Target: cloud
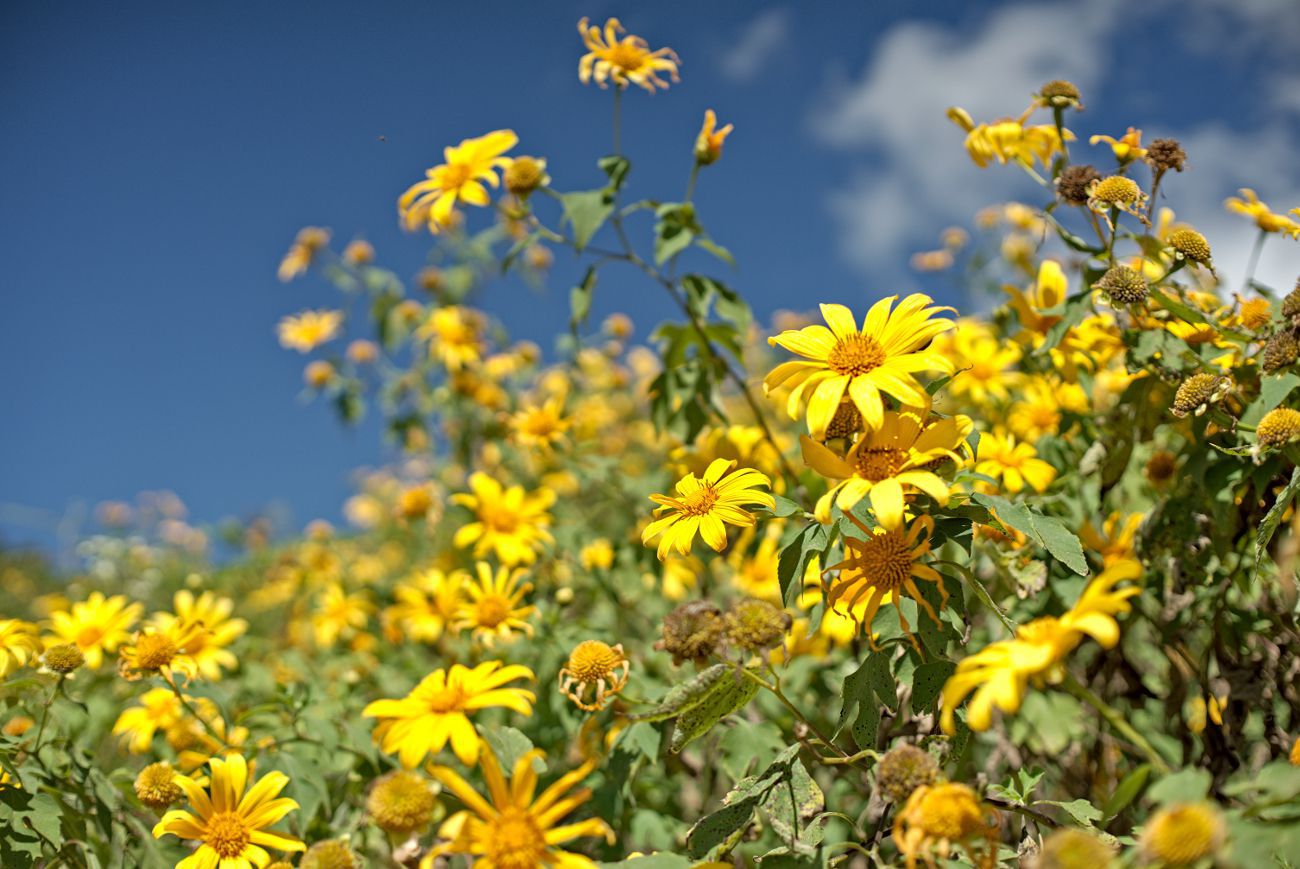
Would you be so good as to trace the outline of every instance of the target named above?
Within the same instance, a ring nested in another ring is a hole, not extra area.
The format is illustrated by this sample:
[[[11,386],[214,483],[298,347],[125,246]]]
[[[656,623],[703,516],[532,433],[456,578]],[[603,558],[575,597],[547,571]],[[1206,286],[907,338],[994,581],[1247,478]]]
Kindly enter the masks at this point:
[[[721,70],[725,77],[737,83],[748,83],[756,78],[770,58],[785,46],[789,38],[790,18],[788,11],[783,9],[769,9],[757,15],[744,28],[730,49],[723,54],[720,61]]]

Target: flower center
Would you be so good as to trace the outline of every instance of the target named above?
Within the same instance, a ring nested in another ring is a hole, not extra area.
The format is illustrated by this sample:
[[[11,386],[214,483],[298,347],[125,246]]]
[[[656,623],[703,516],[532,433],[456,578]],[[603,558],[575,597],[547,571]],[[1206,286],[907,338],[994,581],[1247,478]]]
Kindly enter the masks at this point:
[[[886,352],[880,343],[873,337],[859,334],[840,341],[828,354],[827,365],[838,374],[854,377],[867,373],[883,364],[886,359]]]
[[[102,638],[104,634],[103,630],[96,626],[88,626],[81,629],[76,636],[76,643],[79,647],[84,648],[95,646]]]
[[[860,449],[856,459],[856,471],[859,476],[874,483],[895,476],[907,462],[907,455],[904,451],[892,448]]]
[[[427,705],[430,712],[438,714],[443,714],[460,710],[463,704],[464,698],[463,691],[457,686],[449,686],[429,696],[427,700]]]
[[[598,640],[588,640],[580,644],[573,650],[568,663],[568,668],[577,680],[584,683],[594,683],[603,678],[608,678],[614,669],[621,661],[621,655],[610,646]]]
[[[911,574],[912,564],[911,552],[901,531],[890,531],[874,535],[864,540],[847,539],[845,543],[851,564],[847,572],[852,574],[851,582],[865,578],[869,584],[893,591],[901,587]]]
[[[978,829],[979,809],[966,794],[959,792],[955,794],[946,792],[939,787],[930,792],[918,807],[920,811],[919,824],[931,838],[958,841],[967,838]]]
[[[491,823],[487,835],[487,858],[499,869],[533,869],[543,864],[547,849],[544,838],[531,816],[520,809],[512,808],[504,811]]]
[[[138,639],[136,645],[136,667],[141,670],[157,670],[171,663],[178,651],[176,644],[170,637],[160,634],[147,634]]]
[[[242,855],[250,840],[250,832],[242,818],[234,812],[223,812],[212,816],[207,823],[204,841],[210,847],[223,859],[235,859]]]
[[[456,190],[469,181],[472,176],[472,168],[469,164],[457,163],[446,164],[442,176],[443,190]]]
[[[476,621],[481,627],[495,628],[509,617],[510,609],[510,602],[503,596],[492,594],[479,599],[476,604]]]
[[[611,46],[606,55],[606,59],[610,64],[627,72],[633,72],[643,64],[646,53],[645,51],[629,41],[622,41]]]
[[[705,485],[700,489],[681,499],[683,513],[690,516],[700,516],[707,515],[718,501],[719,495],[711,486]]]
[[[518,523],[518,516],[512,511],[495,505],[485,504],[480,509],[480,516],[483,522],[493,530],[500,533],[512,533],[516,530]]]

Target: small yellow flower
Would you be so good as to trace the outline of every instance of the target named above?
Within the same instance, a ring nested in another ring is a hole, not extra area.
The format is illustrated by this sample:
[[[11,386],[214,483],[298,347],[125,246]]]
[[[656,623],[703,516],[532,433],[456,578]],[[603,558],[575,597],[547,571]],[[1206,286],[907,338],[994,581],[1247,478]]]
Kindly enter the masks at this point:
[[[142,754],[149,750],[154,736],[159,730],[168,731],[184,718],[186,712],[174,692],[167,688],[154,688],[139,697],[139,705],[127,708],[120,714],[112,730],[113,735],[122,737],[129,751],[134,754]]]
[[[579,60],[579,80],[585,84],[593,80],[603,88],[611,79],[619,89],[625,88],[631,82],[653,93],[657,88],[668,88],[668,83],[659,77],[659,73],[667,73],[674,83],[679,81],[678,72],[679,59],[671,49],[666,47],[651,51],[643,38],[631,35],[618,38],[625,30],[617,18],[609,18],[602,29],[590,24],[585,16],[577,25],[588,53]]]
[[[142,804],[152,809],[162,809],[180,800],[184,795],[182,788],[175,780],[178,775],[170,763],[164,761],[151,764],[143,768],[134,780],[134,791]]]
[[[1166,806],[1152,816],[1144,827],[1139,842],[1139,847],[1144,858],[1153,864],[1174,869],[1191,866],[1206,858],[1214,856],[1223,847],[1227,833],[1226,826],[1218,808],[1207,802],[1195,803],[1176,803]]]
[[[1102,556],[1104,566],[1108,567],[1117,562],[1136,559],[1136,535],[1146,514],[1139,512],[1131,512],[1126,515],[1118,510],[1108,514],[1099,532],[1090,520],[1085,522],[1078,535],[1085,545]]]
[[[564,775],[537,796],[536,761],[545,755],[538,749],[519,756],[507,781],[492,748],[484,743],[479,765],[487,790],[487,800],[452,769],[435,765],[430,772],[446,791],[458,798],[467,808],[448,819],[439,832],[439,843],[423,858],[419,869],[432,869],[445,855],[469,855],[474,865],[511,869],[546,866],[568,869],[596,869],[597,864],[586,857],[557,847],[575,838],[601,836],[612,845],[615,836],[606,823],[598,818],[560,824],[562,820],[592,796],[588,788],[569,792],[595,768],[594,760]]]
[[[266,829],[300,806],[295,801],[277,796],[290,781],[285,774],[274,770],[249,786],[250,769],[243,755],[235,754],[223,759],[210,760],[211,782],[208,790],[191,778],[178,775],[174,780],[184,791],[193,811],[175,810],[167,812],[153,829],[154,839],[170,834],[200,842],[197,852],[177,865],[190,869],[221,865],[222,869],[251,869],[271,862],[265,847],[283,851],[303,851],[306,847],[301,841]]]
[[[507,190],[520,197],[526,197],[540,187],[546,187],[551,181],[546,172],[546,159],[524,156],[514,158],[510,158],[503,172],[503,179]]]
[[[193,660],[198,672],[203,678],[214,681],[220,678],[223,670],[233,670],[238,664],[235,655],[226,648],[247,631],[248,623],[240,618],[230,618],[235,604],[231,599],[220,597],[213,591],[203,591],[197,598],[191,591],[183,589],[175,593],[173,600],[173,613],[159,612],[151,616],[150,627],[158,632],[175,632],[179,625],[186,622],[200,624],[204,631],[192,634],[184,645],[185,655]]]
[[[1054,124],[1026,125],[1028,116],[1036,106],[1032,105],[1018,119],[1005,118],[990,124],[975,124],[969,113],[958,107],[948,108],[947,117],[967,132],[965,147],[972,160],[981,168],[986,168],[993,159],[1002,164],[1013,162],[1029,167],[1037,160],[1045,167],[1049,165],[1054,155],[1064,152],[1064,143],[1076,139],[1072,132],[1065,130],[1063,139]]]
[[[1225,200],[1225,206],[1228,211],[1244,215],[1252,219],[1260,230],[1267,233],[1279,233],[1294,239],[1300,238],[1300,223],[1283,215],[1272,212],[1267,203],[1260,201],[1255,191],[1249,188],[1243,188],[1239,191],[1242,198],[1230,197]]]
[[[715,129],[717,120],[715,112],[711,109],[706,109],[703,124],[696,141],[694,150],[695,160],[700,165],[710,165],[720,159],[725,139],[733,130],[733,124],[728,124],[721,128]]]
[[[309,352],[315,348],[332,340],[338,335],[343,321],[343,313],[335,310],[307,310],[297,315],[282,318],[278,326],[278,333],[280,344],[287,349],[293,349],[303,353]]]
[[[1110,145],[1117,160],[1122,165],[1144,158],[1148,151],[1140,146],[1142,131],[1130,126],[1124,135],[1119,139],[1106,135],[1095,135],[1090,138],[1090,145],[1095,145],[1104,142]]]
[[[484,183],[494,188],[499,186],[498,170],[507,167],[511,161],[503,154],[517,144],[518,138],[513,131],[504,129],[488,133],[481,137],[464,139],[458,146],[444,148],[444,162],[426,171],[426,179],[411,186],[399,197],[398,208],[403,224],[410,231],[424,225],[434,234],[452,225],[455,206],[460,203],[482,206],[489,205],[490,198]]]
[[[611,646],[599,640],[588,640],[580,643],[573,649],[566,664],[558,673],[559,690],[584,711],[596,711],[604,708],[625,686],[629,678],[630,665],[621,644]],[[588,692],[594,696],[589,700],[585,699]]]
[[[71,643],[77,646],[85,656],[89,669],[99,669],[105,653],[111,653],[129,639],[129,632],[143,610],[143,605],[138,603],[129,604],[124,596],[105,597],[101,592],[93,592],[85,601],[72,604],[69,609],[53,612],[50,617],[51,635],[45,638],[46,645]]]
[[[41,652],[41,643],[37,635],[37,627],[33,624],[16,619],[0,619],[0,678],[32,662]]]
[[[563,396],[553,396],[541,404],[525,404],[510,420],[511,429],[515,439],[520,445],[545,450],[556,446],[563,442],[571,423],[564,415],[563,408],[564,400]]]
[[[579,558],[583,567],[588,570],[607,570],[613,566],[615,555],[614,548],[609,540],[605,538],[597,538],[581,548]]]
[[[657,550],[658,560],[663,561],[669,552],[674,550],[683,555],[689,555],[697,532],[713,550],[720,552],[727,547],[726,525],[752,527],[757,520],[745,507],[756,504],[774,508],[775,502],[770,494],[760,491],[758,487],[770,485],[770,479],[758,471],[747,468],[733,469],[737,462],[716,458],[700,478],[690,472],[676,484],[676,497],[654,494],[649,498],[660,506],[654,510],[657,517],[644,528],[641,538],[644,544],[661,535]]]
[[[342,258],[346,263],[355,267],[372,263],[375,257],[375,250],[372,244],[362,239],[355,239],[349,243],[343,252]]]
[[[895,818],[892,832],[894,843],[905,858],[907,869],[915,869],[918,859],[922,859],[927,867],[937,867],[934,855],[946,860],[954,847],[962,847],[974,866],[992,866],[997,847],[999,826],[998,813],[991,807],[981,802],[973,790],[964,784],[945,782],[916,788]],[[982,841],[982,850],[975,846]]]
[[[464,587],[469,575],[458,569],[447,573],[435,568],[420,572],[410,579],[399,583],[394,589],[395,603],[384,611],[385,625],[397,632],[389,638],[394,641],[404,638],[414,642],[429,643],[436,642],[451,625],[464,600]]]
[[[1115,210],[1127,212],[1146,223],[1146,218],[1143,212],[1148,198],[1135,181],[1123,175],[1113,175],[1092,182],[1088,188],[1089,198],[1087,204],[1093,211],[1102,215],[1110,226],[1111,220],[1110,213]]]
[[[542,547],[555,541],[548,530],[551,520],[549,509],[555,500],[555,493],[546,487],[530,493],[518,485],[507,488],[484,472],[476,472],[469,477],[470,493],[453,494],[451,500],[475,513],[477,521],[460,526],[452,540],[457,548],[472,546],[476,558],[492,551],[505,567],[533,563]]]
[[[366,594],[360,591],[349,594],[340,583],[331,583],[318,598],[315,610],[311,617],[311,623],[314,641],[319,648],[332,648],[342,638],[350,638],[363,631],[374,608]]]
[[[1002,489],[1011,494],[1019,493],[1027,484],[1037,492],[1043,492],[1057,476],[1057,470],[1047,462],[1037,457],[1037,451],[1031,444],[1017,442],[1016,437],[1008,432],[981,433],[978,444],[975,468],[976,472],[1000,480]]]
[[[474,638],[490,648],[497,640],[511,641],[516,633],[533,635],[533,626],[526,621],[537,611],[535,606],[523,603],[523,598],[534,588],[531,582],[520,582],[524,574],[523,569],[499,568],[494,576],[491,566],[485,562],[477,562],[477,582],[468,582],[465,586],[465,595],[452,626],[458,630],[470,630]]]
[[[330,231],[317,227],[306,227],[301,230],[280,264],[278,271],[278,277],[281,282],[288,282],[301,275],[305,274],[314,261],[318,253],[328,245],[330,238]]]
[[[1022,328],[1038,336],[1044,336],[1061,317],[1047,312],[1060,306],[1068,295],[1068,280],[1060,264],[1054,260],[1047,259],[1041,263],[1034,285],[1027,292],[1009,284],[1003,287],[1011,296],[1010,305],[1016,313]]]
[[[205,641],[206,630],[201,622],[177,620],[162,629],[147,629],[137,632],[133,642],[123,646],[120,654],[119,673],[129,679],[155,673],[161,674],[170,682],[177,673],[191,680],[198,674],[198,664],[188,653],[189,647],[201,648]]]
[[[430,311],[427,318],[416,330],[416,337],[429,341],[430,356],[439,360],[449,370],[456,372],[481,360],[484,347],[482,335],[484,324],[482,315],[476,311],[459,306],[441,306]]]
[[[487,661],[471,669],[459,664],[452,665],[449,670],[439,669],[425,677],[404,699],[379,699],[366,706],[362,713],[364,717],[379,718],[373,737],[386,754],[396,753],[405,769],[413,769],[429,754],[437,754],[449,741],[457,757],[468,766],[473,766],[480,756],[480,740],[468,715],[484,708],[504,707],[526,716],[531,715],[535,695],[530,691],[505,685],[520,679],[535,680],[533,671],[521,665],[503,666],[501,661]]]

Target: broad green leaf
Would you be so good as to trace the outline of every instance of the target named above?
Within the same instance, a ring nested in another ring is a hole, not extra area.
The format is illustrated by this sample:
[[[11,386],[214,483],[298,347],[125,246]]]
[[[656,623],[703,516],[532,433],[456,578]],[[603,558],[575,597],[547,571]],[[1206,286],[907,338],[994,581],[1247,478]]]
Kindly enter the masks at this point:
[[[724,806],[700,819],[691,829],[687,836],[688,855],[695,859],[701,859],[748,825],[755,809],[767,796],[772,789],[777,787],[791,775],[791,767],[797,757],[800,746],[794,745],[784,750],[761,774],[742,779],[724,799]]]
[[[608,190],[600,189],[558,194],[562,207],[565,222],[572,228],[574,246],[579,251],[584,250],[592,238],[612,212],[613,202]]]
[[[755,680],[745,677],[741,672],[733,670],[717,680],[700,701],[686,709],[677,717],[676,724],[670,744],[670,752],[679,753],[687,744],[705,734],[720,720],[744,707],[757,694],[759,687]]]
[[[1103,818],[1103,812],[1098,809],[1085,799],[1077,799],[1069,802],[1046,800],[1035,801],[1034,805],[1050,805],[1059,807],[1069,814],[1080,826],[1090,827]]]
[[[630,716],[631,721],[655,722],[676,716],[701,701],[704,697],[721,678],[733,670],[728,664],[715,664],[697,674],[687,682],[674,686],[664,697],[656,708],[648,712]]]
[[[595,286],[597,281],[597,270],[595,266],[591,266],[586,271],[582,281],[570,291],[571,314],[570,319],[570,328],[576,331],[579,326],[585,322],[589,315]]]
[[[1288,484],[1278,496],[1274,503],[1260,524],[1257,532],[1255,544],[1255,571],[1258,572],[1259,562],[1267,556],[1267,548],[1288,507],[1300,491],[1300,466],[1296,466]]]
[[[972,499],[996,512],[998,520],[1008,526],[1026,534],[1074,572],[1086,576],[1089,571],[1080,540],[1059,519],[1048,517],[1023,504],[1011,502],[998,496],[976,493]]]
[[[501,725],[485,725],[478,728],[481,736],[490,747],[503,769],[512,769],[517,761],[534,748],[533,743],[524,733],[512,727]],[[534,770],[539,774],[546,770],[546,762],[538,756],[533,761]]]
[[[1212,779],[1211,773],[1207,770],[1196,768],[1190,768],[1176,772],[1161,779],[1148,790],[1147,797],[1154,802],[1161,805],[1174,802],[1192,802],[1204,799],[1210,788]]]
[[[1144,789],[1150,777],[1152,770],[1151,764],[1142,764],[1129,773],[1119,784],[1107,801],[1103,809],[1104,818],[1109,819],[1115,817],[1130,805]]]
[[[784,841],[791,844],[796,852],[813,853],[816,849],[800,839],[800,835],[811,820],[825,810],[824,794],[797,757],[791,765],[788,779],[771,789],[761,805],[774,832]]]
[[[923,663],[917,667],[913,677],[913,686],[912,703],[914,711],[934,711],[941,688],[956,669],[955,662],[942,660]]]

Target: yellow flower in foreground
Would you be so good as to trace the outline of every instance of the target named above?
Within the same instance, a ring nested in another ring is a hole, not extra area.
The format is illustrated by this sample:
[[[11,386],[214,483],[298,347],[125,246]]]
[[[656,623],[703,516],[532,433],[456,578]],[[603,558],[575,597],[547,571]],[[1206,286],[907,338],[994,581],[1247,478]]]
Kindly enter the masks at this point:
[[[652,93],[658,88],[667,88],[668,83],[659,77],[659,72],[667,73],[674,82],[679,82],[678,65],[680,61],[672,50],[666,47],[651,51],[643,38],[632,35],[619,38],[624,29],[617,18],[609,18],[603,29],[589,24],[589,18],[583,17],[577,25],[588,52],[580,58],[579,77],[584,84],[593,80],[603,88],[611,79],[620,90],[632,82]]]
[[[884,414],[875,429],[861,438],[843,460],[827,448],[806,437],[801,438],[805,463],[822,475],[839,481],[816,503],[815,516],[823,523],[830,522],[832,502],[846,512],[865,497],[869,497],[879,524],[896,528],[903,518],[906,496],[917,491],[925,492],[941,504],[947,504],[949,488],[930,468],[946,459],[961,464],[964,440],[973,430],[972,420],[962,415],[922,422],[924,412],[911,409],[900,413],[890,411]]]
[[[480,740],[467,714],[488,707],[504,707],[523,715],[531,715],[535,695],[530,691],[504,685],[519,679],[535,679],[533,671],[521,665],[503,666],[501,661],[487,661],[471,669],[457,663],[448,670],[439,669],[428,675],[403,699],[378,699],[364,708],[362,716],[380,719],[373,736],[385,753],[397,753],[401,762],[408,769],[416,767],[427,754],[439,752],[450,740],[455,755],[469,767],[479,759]]]
[[[303,353],[309,352],[315,348],[334,339],[338,335],[343,319],[343,314],[336,310],[307,310],[297,315],[282,318],[278,326],[278,333],[280,344],[287,349],[293,349]]]
[[[158,673],[170,682],[178,672],[187,679],[193,679],[198,673],[197,662],[188,653],[189,647],[202,647],[206,631],[201,623],[192,621],[175,621],[166,628],[159,630],[150,628],[137,632],[133,642],[123,646],[119,657],[119,673],[130,680],[144,675]]]
[[[451,371],[455,372],[480,361],[484,347],[482,335],[483,319],[480,313],[471,309],[453,305],[434,308],[423,323],[416,330],[416,337],[429,341],[429,353]]]
[[[1063,152],[1064,148],[1061,135],[1053,124],[1026,125],[1025,121],[1035,106],[1031,107],[1017,119],[1005,119],[989,124],[975,124],[969,113],[958,107],[948,109],[947,117],[967,132],[965,147],[972,160],[981,168],[986,168],[993,159],[1003,164],[1013,161],[1028,167],[1037,159],[1045,168],[1055,154]],[[1076,138],[1072,132],[1064,130],[1064,141],[1072,141]]]
[[[173,781],[185,792],[193,811],[175,810],[167,812],[153,829],[154,839],[169,834],[202,843],[194,853],[177,864],[177,869],[235,869],[251,869],[264,866],[271,861],[265,847],[283,851],[303,851],[306,847],[301,841],[266,829],[299,807],[296,801],[277,796],[290,781],[285,774],[274,770],[248,786],[250,771],[244,756],[235,754],[223,759],[210,760],[211,782],[207,789],[189,777],[178,774]]]
[[[36,631],[36,625],[16,619],[2,619],[0,623],[0,679],[26,665],[37,657],[42,649]]]
[[[465,585],[466,599],[462,602],[453,625],[456,629],[471,629],[473,637],[489,647],[497,640],[510,640],[518,631],[531,637],[534,628],[526,620],[536,612],[536,606],[523,603],[523,597],[534,588],[531,582],[521,582],[524,570],[500,567],[494,576],[490,564],[479,561],[477,565],[478,580]]]
[[[142,754],[150,749],[154,735],[160,730],[166,731],[172,728],[185,717],[184,709],[173,690],[159,687],[145,692],[139,699],[139,705],[127,708],[120,714],[112,730],[113,735],[121,737],[131,753]]]
[[[484,744],[480,767],[487,789],[487,800],[453,770],[440,766],[430,769],[434,778],[468,808],[445,821],[438,835],[443,842],[435,846],[420,864],[421,869],[432,869],[443,855],[456,854],[472,856],[473,865],[485,869],[528,869],[545,866],[561,869],[594,869],[598,865],[585,856],[561,850],[558,846],[580,837],[600,836],[613,844],[613,833],[604,821],[594,818],[562,825],[558,823],[591,797],[590,789],[571,790],[595,768],[594,760],[562,776],[538,796],[535,762],[545,755],[539,750],[531,750],[517,759],[508,782],[491,747]]]
[[[50,615],[50,627],[53,633],[45,638],[46,647],[67,642],[76,645],[86,657],[86,667],[97,669],[101,666],[105,652],[110,653],[129,639],[129,631],[140,616],[144,605],[137,603],[128,604],[126,597],[120,595],[107,598],[100,592],[93,592],[85,601],[72,604],[70,609],[55,612]]]
[[[1228,211],[1242,214],[1254,220],[1258,228],[1264,232],[1279,233],[1294,238],[1300,238],[1300,223],[1283,215],[1272,212],[1267,203],[1260,201],[1255,191],[1247,187],[1239,190],[1242,198],[1230,197],[1225,200],[1225,207]]]
[[[996,642],[962,661],[942,689],[941,726],[946,733],[955,733],[955,709],[972,690],[974,695],[968,707],[967,723],[972,730],[983,731],[991,726],[994,706],[1007,714],[1018,710],[1028,685],[1059,682],[1064,674],[1064,659],[1088,635],[1104,648],[1112,648],[1118,643],[1120,632],[1115,616],[1131,610],[1129,599],[1141,591],[1136,585],[1116,590],[1119,582],[1138,579],[1142,568],[1137,562],[1125,560],[1111,565],[1088,585],[1073,608],[1060,617],[1041,617],[1021,626],[1013,639]]]
[[[246,620],[230,617],[234,605],[232,600],[218,596],[210,590],[202,592],[197,598],[188,590],[176,591],[173,601],[174,613],[158,612],[150,619],[150,627],[159,632],[174,631],[180,622],[199,623],[204,630],[193,636],[184,647],[185,654],[194,661],[198,673],[208,680],[216,680],[221,677],[222,669],[233,669],[237,664],[236,656],[225,647],[244,634],[248,626]]]
[[[706,109],[703,124],[696,141],[694,152],[696,162],[701,165],[709,165],[720,159],[725,139],[733,130],[733,124],[728,124],[716,130],[716,113],[711,109]]]
[[[917,517],[909,526],[901,524],[895,527],[870,529],[851,514],[846,515],[866,536],[862,538],[845,537],[844,542],[844,560],[827,568],[827,572],[838,571],[836,579],[830,582],[825,595],[827,608],[858,618],[858,605],[866,601],[860,616],[861,629],[865,631],[873,649],[877,648],[871,626],[879,606],[885,602],[892,602],[897,610],[901,627],[914,646],[919,647],[898,601],[904,596],[910,597],[934,622],[939,623],[939,615],[922,594],[915,580],[920,579],[935,583],[943,608],[948,596],[939,573],[921,561],[930,551],[930,539],[935,525],[930,516]]]
[[[295,240],[279,265],[277,276],[281,282],[288,282],[307,272],[317,253],[328,245],[330,238],[330,231],[317,227],[304,227],[297,235]]]
[[[946,862],[955,845],[965,849],[972,865],[984,867],[994,866],[999,827],[998,813],[991,807],[980,801],[973,790],[961,783],[943,782],[916,788],[894,820],[892,834],[895,844],[905,858],[908,869],[916,867],[919,856],[928,868],[938,866],[931,854],[936,854]],[[976,849],[975,842],[984,841],[983,853]]]
[[[458,549],[474,545],[473,554],[479,558],[492,550],[502,564],[510,567],[520,564],[532,564],[543,545],[553,542],[553,538],[547,529],[551,522],[550,507],[555,501],[555,493],[546,487],[527,494],[522,486],[503,487],[501,483],[482,472],[476,472],[469,477],[470,493],[453,494],[450,500],[473,511],[478,519],[459,528],[452,539]]]
[[[884,412],[883,392],[912,407],[928,404],[928,394],[912,373],[925,370],[953,373],[953,361],[925,347],[933,338],[953,325],[949,319],[932,319],[933,315],[952,308],[929,307],[933,299],[923,294],[910,294],[890,313],[897,296],[882,298],[870,308],[860,331],[849,308],[835,304],[821,304],[821,312],[830,328],[814,324],[798,330],[788,330],[768,339],[769,345],[780,346],[808,359],[780,363],[764,380],[765,392],[788,382],[793,388],[786,403],[791,419],[797,419],[800,405],[807,401],[807,422],[810,435],[821,440],[846,393],[858,408],[868,428],[880,428]]]
[[[1007,432],[981,433],[977,450],[975,472],[1001,480],[1001,486],[1006,492],[1014,494],[1022,490],[1026,483],[1038,492],[1043,492],[1057,476],[1057,470],[1047,462],[1037,457],[1037,451],[1031,444],[1018,442],[1015,436]]]
[[[647,544],[656,537],[662,535],[657,550],[658,560],[663,561],[668,553],[674,550],[683,555],[689,555],[697,532],[714,551],[721,552],[727,545],[726,524],[743,527],[753,526],[757,520],[745,507],[756,504],[774,508],[775,502],[771,495],[757,488],[770,485],[770,479],[758,471],[747,468],[734,469],[737,462],[716,458],[700,478],[689,472],[675,485],[676,497],[654,494],[648,497],[660,506],[653,511],[658,517],[648,524],[642,532],[642,542]]]
[[[1107,135],[1094,135],[1089,140],[1091,145],[1096,145],[1103,142],[1110,145],[1115,156],[1120,164],[1125,164],[1144,157],[1147,152],[1141,145],[1142,130],[1129,127],[1124,135],[1118,139]]]
[[[399,197],[398,206],[403,225],[413,231],[423,224],[435,234],[452,224],[452,212],[459,202],[485,207],[491,201],[484,182],[494,188],[499,186],[498,169],[504,169],[510,162],[503,154],[518,143],[518,138],[512,130],[497,130],[476,138],[466,138],[458,146],[444,148],[444,163],[426,170],[426,179],[411,186]]]

